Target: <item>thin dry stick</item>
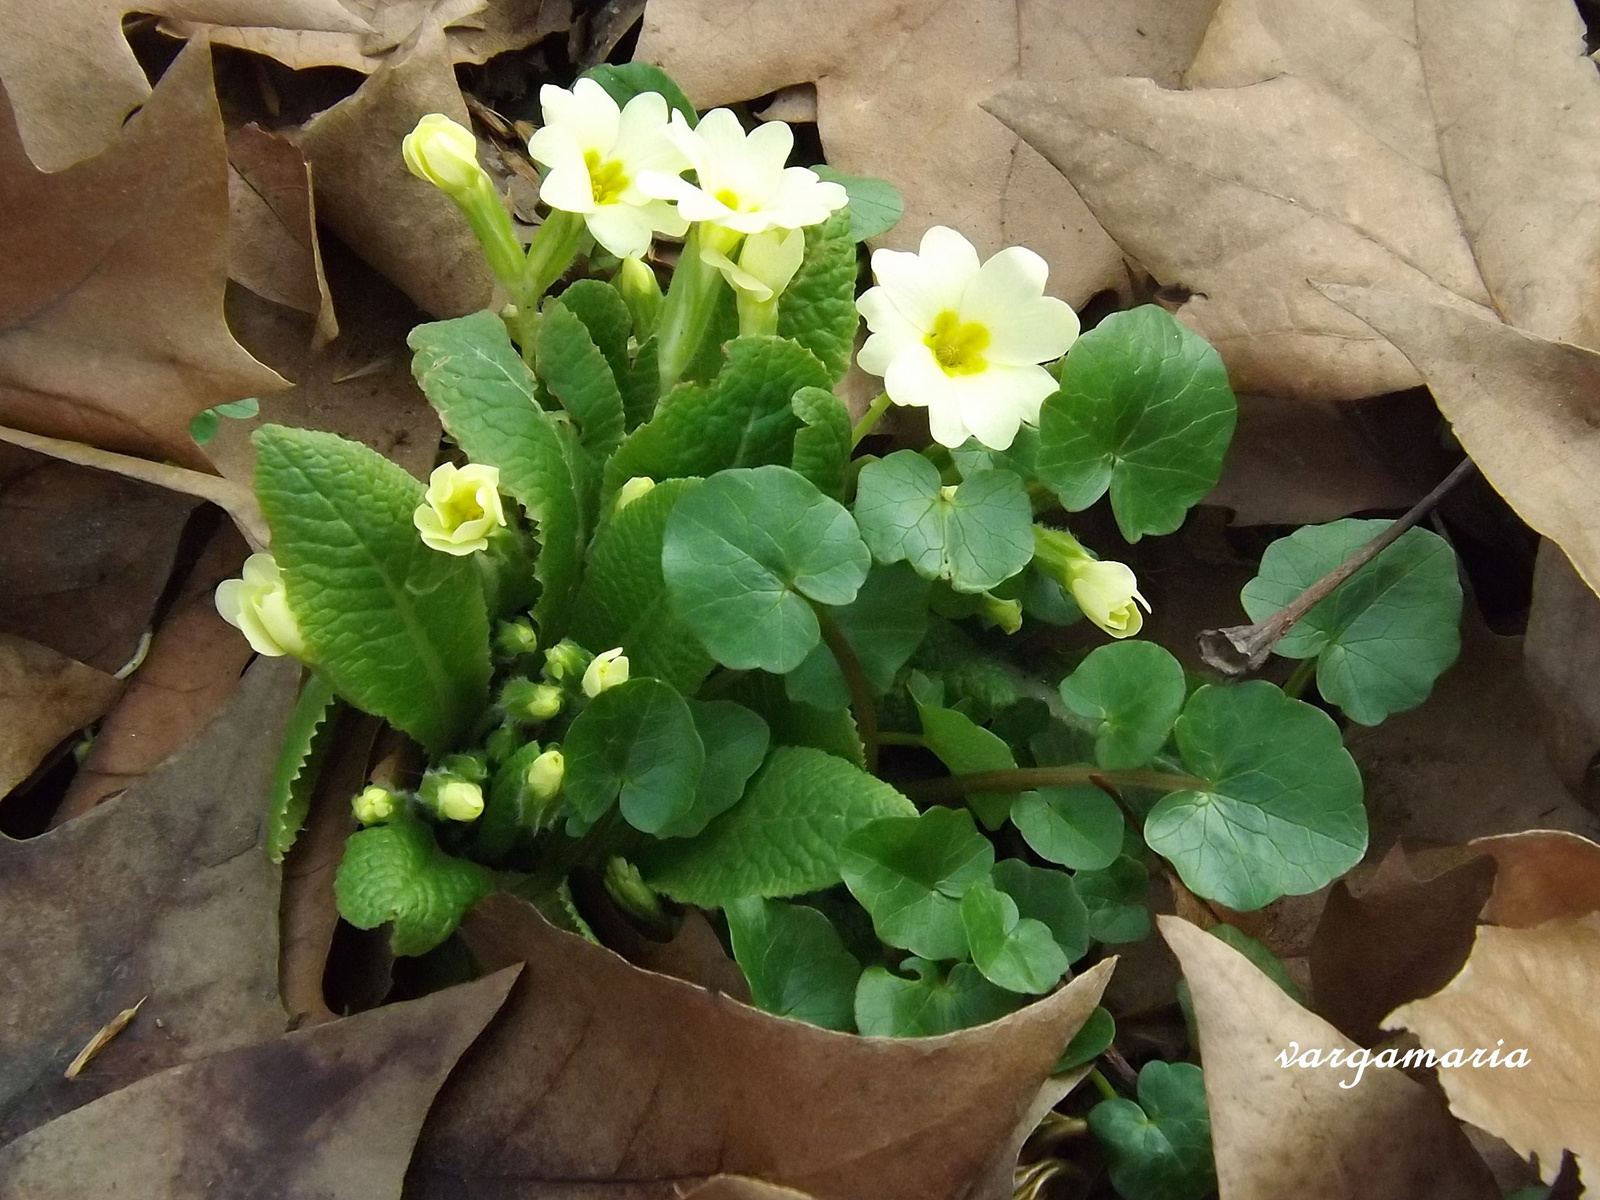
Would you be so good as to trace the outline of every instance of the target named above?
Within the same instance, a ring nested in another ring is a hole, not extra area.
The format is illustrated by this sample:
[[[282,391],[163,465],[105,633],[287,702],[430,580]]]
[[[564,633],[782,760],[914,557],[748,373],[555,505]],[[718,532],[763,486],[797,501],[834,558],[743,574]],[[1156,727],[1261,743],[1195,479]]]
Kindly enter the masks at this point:
[[[66,1068],[64,1078],[74,1080],[84,1069],[117,1035],[121,1033],[137,1014],[147,999],[148,994],[132,1006],[121,1011],[96,1033]]]
[[[1464,460],[1437,486],[1399,519],[1338,566],[1305,589],[1296,599],[1264,620],[1251,625],[1201,631],[1198,640],[1200,655],[1208,665],[1228,676],[1241,676],[1259,668],[1275,646],[1296,622],[1357,571],[1373,559],[1431,511],[1475,466],[1470,458]]]

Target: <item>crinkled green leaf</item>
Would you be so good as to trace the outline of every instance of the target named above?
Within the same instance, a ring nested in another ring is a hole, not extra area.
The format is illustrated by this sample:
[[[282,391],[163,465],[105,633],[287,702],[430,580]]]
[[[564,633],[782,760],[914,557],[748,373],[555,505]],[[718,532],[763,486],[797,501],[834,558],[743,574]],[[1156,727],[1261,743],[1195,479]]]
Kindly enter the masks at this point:
[[[717,661],[735,670],[757,668],[781,675],[799,665],[818,643],[821,631],[810,601],[833,606],[852,602],[872,562],[848,511],[786,466],[722,470],[678,502],[666,522],[662,553],[663,573],[675,611]]]
[[[869,967],[861,976],[855,996],[855,1020],[861,1035],[884,1037],[910,1037],[935,1036],[992,1022],[1017,1009],[1022,998],[993,985],[970,963],[956,963],[943,978],[936,963],[912,956],[899,965],[917,976],[911,980],[880,967]]]
[[[919,815],[878,819],[853,832],[840,846],[839,869],[847,887],[873,918],[874,928],[883,941],[929,959],[965,958],[968,950],[959,901],[965,891],[979,881],[987,881],[994,862],[993,846],[976,829],[968,811],[935,807]]]
[[[1306,613],[1273,649],[1288,658],[1318,657],[1316,678],[1320,694],[1360,724],[1376,725],[1393,713],[1414,708],[1426,699],[1436,679],[1453,663],[1459,654],[1462,595],[1454,551],[1447,541],[1430,531],[1413,527]],[[1268,546],[1257,575],[1242,591],[1240,600],[1253,622],[1269,617],[1387,528],[1388,521],[1347,519],[1320,526],[1306,526]]]
[[[750,985],[753,1003],[764,1011],[844,1032],[853,1032],[856,988],[862,965],[851,955],[827,918],[814,908],[748,896],[729,904],[725,909],[734,956]]]
[[[563,794],[570,812],[568,832],[575,835],[586,830],[616,801],[626,822],[643,832],[668,836],[689,828],[706,754],[691,711],[682,696],[671,686],[653,678],[635,678],[599,693],[573,720],[562,747],[565,758]]]
[[[1070,1041],[1053,1069],[1052,1074],[1059,1075],[1090,1063],[1101,1055],[1114,1042],[1116,1034],[1115,1020],[1110,1012],[1103,1007],[1097,1006],[1083,1025]]]
[[[993,874],[995,884],[1015,901],[1020,916],[1042,922],[1049,930],[1070,964],[1082,957],[1089,948],[1088,913],[1071,876],[1060,870],[1032,866],[1020,859],[1010,858],[996,863]]]
[[[778,335],[793,339],[814,353],[825,365],[834,384],[842,380],[849,369],[859,318],[855,304],[858,268],[856,245],[849,209],[836,211],[827,221],[805,228],[805,257],[799,269],[779,300]]]
[[[567,286],[557,298],[560,304],[581,320],[595,345],[603,354],[619,390],[631,369],[628,347],[632,331],[632,318],[625,302],[615,286],[596,279],[581,279]]]
[[[1034,545],[1031,504],[1019,477],[1008,471],[984,471],[973,474],[946,496],[936,467],[916,451],[903,450],[866,465],[859,474],[854,509],[863,536],[878,562],[907,561],[925,577],[947,579],[957,591],[975,593],[989,590],[1022,570],[1032,560]]]
[[[852,447],[852,427],[845,404],[833,393],[820,388],[807,387],[797,390],[791,400],[791,408],[802,423],[794,436],[793,451],[790,466],[832,498],[842,501],[845,497],[846,470]]]
[[[275,768],[269,802],[267,849],[272,861],[280,862],[294,843],[305,821],[318,772],[318,762],[326,750],[330,726],[326,723],[335,703],[334,689],[323,676],[312,673],[303,687],[289,721]]]
[[[621,108],[636,95],[649,92],[660,94],[666,101],[669,108],[682,114],[692,128],[698,123],[698,114],[681,89],[671,77],[659,67],[643,62],[636,61],[622,64],[602,63],[583,72],[582,77],[591,78],[598,82]]]
[[[573,610],[571,637],[597,653],[620,645],[626,650],[633,674],[661,678],[686,695],[692,694],[715,664],[692,632],[676,615],[661,571],[663,532],[671,510],[681,497],[700,485],[700,480],[666,480],[615,513],[598,530],[589,546],[583,580]]]
[[[1332,718],[1313,706],[1288,698],[1272,683],[1253,681],[1229,686],[1204,685],[1192,695],[1177,722],[1174,734],[1186,769],[1206,783],[1203,789],[1175,792],[1163,798],[1147,816],[1143,834],[1150,848],[1170,861],[1191,891],[1240,911],[1254,910],[1284,895],[1301,895],[1320,888],[1359,862],[1368,844],[1360,775]]]
[[[839,847],[851,832],[877,818],[914,814],[914,806],[897,790],[838,757],[810,748],[778,745],[748,787],[742,800],[693,839],[654,842],[639,853],[638,864],[649,884],[677,900],[706,907],[722,907],[744,896],[782,897],[816,891],[840,881]]]
[[[407,818],[355,832],[348,840],[335,879],[334,889],[340,915],[358,929],[371,929],[393,921],[390,944],[395,955],[418,956],[435,947],[453,932],[466,911],[493,890],[492,874],[475,863],[447,855],[438,848],[429,825]]]
[[[1105,869],[1077,871],[1073,877],[1074,885],[1087,910],[1089,935],[1095,941],[1114,944],[1140,941],[1149,936],[1153,928],[1149,910],[1141,903],[1148,891],[1149,877],[1144,865],[1132,857],[1121,855]]]
[[[857,767],[865,766],[864,749],[853,716],[847,707],[823,708],[805,702],[790,700],[785,689],[785,677],[772,676],[763,672],[751,672],[743,675],[728,692],[729,697],[752,709],[768,724],[773,745],[811,747],[844,759]]]
[[[1068,959],[1044,922],[1021,917],[1015,900],[986,881],[979,881],[962,893],[960,913],[974,964],[989,981],[1009,991],[1037,995],[1051,989],[1068,969]]]
[[[849,195],[850,236],[856,241],[863,241],[886,233],[898,223],[904,211],[904,201],[898,189],[886,180],[873,177],[848,174],[826,165],[818,165],[811,168],[821,179],[841,184]]]
[[[850,645],[875,693],[883,694],[893,685],[897,672],[914,653],[927,629],[929,583],[904,564],[874,565],[851,603],[829,613]],[[784,676],[789,697],[824,708],[843,708],[851,701],[848,686],[828,645],[819,643],[799,666]]]
[[[651,337],[639,349],[630,368],[617,379],[624,406],[626,428],[631,432],[654,416],[660,394],[658,347],[655,337]]]
[[[694,806],[682,824],[662,832],[661,836],[689,836],[702,830],[710,820],[726,811],[739,801],[749,780],[765,759],[770,741],[770,732],[766,722],[759,714],[731,700],[700,700],[690,698],[688,702],[705,754]]]
[[[559,300],[547,306],[540,322],[538,341],[538,375],[580,427],[582,445],[598,459],[604,459],[621,441],[624,430],[623,401],[609,362],[594,342],[585,323]]]
[[[1088,1125],[1105,1152],[1111,1183],[1125,1200],[1200,1200],[1216,1187],[1209,1121],[1201,1068],[1189,1063],[1170,1064],[1157,1060],[1144,1064],[1138,1079],[1138,1103],[1120,1098],[1102,1101],[1089,1112]]]
[[[273,535],[273,553],[284,576],[290,604],[313,661],[339,694],[366,711],[384,718],[437,753],[450,747],[468,730],[486,704],[490,669],[488,624],[478,569],[472,559],[430,551],[418,537],[412,517],[426,490],[420,482],[375,451],[332,434],[270,425],[256,431],[256,491]]]
[[[1222,361],[1211,345],[1158,306],[1148,305],[1111,315],[1073,344],[1060,369],[1061,389],[1045,400],[1040,416],[1040,447],[1035,466],[1037,477],[1054,490],[1068,511],[1082,511],[1110,490],[1111,507],[1123,536],[1129,541],[1177,530],[1188,510],[1215,486],[1236,420],[1236,404]]]
[[[1186,684],[1182,666],[1167,650],[1150,641],[1124,641],[1096,647],[1060,685],[1059,692],[1066,709],[1091,723],[1095,738],[1095,756],[1099,765],[1114,769],[1138,768],[1150,762],[1164,745],[1185,702]]]

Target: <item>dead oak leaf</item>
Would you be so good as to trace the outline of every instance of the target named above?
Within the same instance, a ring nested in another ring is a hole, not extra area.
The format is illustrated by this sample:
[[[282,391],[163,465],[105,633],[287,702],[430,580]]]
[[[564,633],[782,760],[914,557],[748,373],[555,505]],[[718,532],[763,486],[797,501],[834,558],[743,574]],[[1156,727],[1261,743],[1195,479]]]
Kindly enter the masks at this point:
[[[1058,165],[1116,240],[1162,282],[1194,292],[1180,315],[1219,347],[1240,390],[1310,398],[1350,398],[1413,387],[1417,374],[1402,355],[1312,288],[1308,279],[1376,286],[1583,344],[1600,344],[1600,179],[1600,79],[1584,54],[1581,20],[1568,0],[1223,0],[1181,92],[1126,78],[1014,86],[994,97],[990,109]]]
[[[211,1200],[216,1196],[301,1197],[323,1200],[399,1200],[407,1160],[432,1097],[457,1059],[499,1009],[517,973],[511,969],[482,980],[173,1067],[81,1107],[0,1149],[0,1193],[18,1200],[79,1200],[86,1196],[130,1195],[145,1200]]]
[[[1495,885],[1482,917],[1489,923],[1501,927],[1528,928],[1562,917],[1580,917],[1600,910],[1600,844],[1565,830],[1537,830],[1476,839],[1469,848],[1493,857],[1496,863]]]
[[[188,434],[193,415],[215,404],[286,386],[285,381],[249,356],[228,331],[221,308],[227,272],[228,198],[222,122],[212,84],[209,49],[197,42],[181,52],[150,100],[103,155],[55,174],[45,174],[29,163],[5,98],[0,96],[0,255],[7,267],[0,281],[0,425],[202,468],[206,462]]]
[[[1520,1154],[1538,1154],[1543,1179],[1554,1180],[1564,1150],[1570,1150],[1590,1170],[1600,1159],[1600,1033],[1594,1017],[1594,998],[1600,986],[1600,913],[1577,919],[1557,920],[1529,929],[1480,928],[1473,951],[1461,973],[1442,991],[1398,1008],[1384,1023],[1386,1028],[1407,1027],[1442,1055],[1450,1048],[1498,1049],[1502,1065],[1487,1066],[1488,1055],[1439,1066],[1439,1078],[1455,1115],[1501,1137]],[[1505,1066],[1504,1059],[1519,1048],[1525,1050],[1526,1066]]]
[[[99,719],[114,704],[123,687],[121,681],[31,641],[0,632],[0,728],[5,731],[0,743],[0,798],[22,782],[63,738]]]

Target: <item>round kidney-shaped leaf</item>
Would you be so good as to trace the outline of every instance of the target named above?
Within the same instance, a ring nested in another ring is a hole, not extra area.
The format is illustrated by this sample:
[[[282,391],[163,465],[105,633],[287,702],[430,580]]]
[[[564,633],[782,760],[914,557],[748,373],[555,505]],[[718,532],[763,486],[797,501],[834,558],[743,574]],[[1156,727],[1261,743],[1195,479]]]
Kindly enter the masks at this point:
[[[961,916],[974,963],[989,981],[1009,991],[1036,995],[1049,990],[1067,970],[1068,960],[1046,924],[1034,919],[1021,917],[1015,899],[987,882],[982,881],[968,888],[961,899]]]
[[[1098,765],[1113,769],[1137,768],[1148,763],[1164,745],[1182,708],[1186,689],[1182,667],[1169,652],[1151,641],[1126,641],[1107,644],[1092,651],[1069,677],[1063,680],[1058,691],[1068,710],[1092,723],[1095,736],[1095,752]]]
[[[693,810],[706,754],[689,705],[672,687],[656,679],[640,677],[599,693],[572,723],[563,747],[566,761],[564,793],[571,811],[569,833],[585,831],[616,800],[627,823],[647,833],[661,834],[680,826]]]
[[[865,1036],[894,1037],[934,1036],[995,1021],[1018,1008],[1021,998],[988,982],[971,963],[956,963],[943,978],[936,963],[910,956],[901,965],[901,969],[914,972],[916,979],[903,978],[882,967],[870,967],[860,976],[855,997],[855,1017],[858,1031]]]
[[[1088,1114],[1089,1127],[1105,1151],[1111,1182],[1119,1194],[1129,1200],[1200,1200],[1216,1186],[1202,1068],[1186,1063],[1171,1064],[1157,1060],[1144,1064],[1137,1085],[1138,1102],[1119,1098],[1102,1101]]]

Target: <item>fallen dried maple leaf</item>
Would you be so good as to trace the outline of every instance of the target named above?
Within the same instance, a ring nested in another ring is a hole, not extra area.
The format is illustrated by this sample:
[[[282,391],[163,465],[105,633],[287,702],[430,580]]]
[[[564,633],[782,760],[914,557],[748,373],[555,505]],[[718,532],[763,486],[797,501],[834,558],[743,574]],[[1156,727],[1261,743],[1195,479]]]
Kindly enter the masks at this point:
[[[0,798],[8,793],[31,773],[49,751],[65,737],[99,719],[114,704],[123,687],[119,680],[31,641],[0,632],[0,727],[5,733],[0,745]]]

